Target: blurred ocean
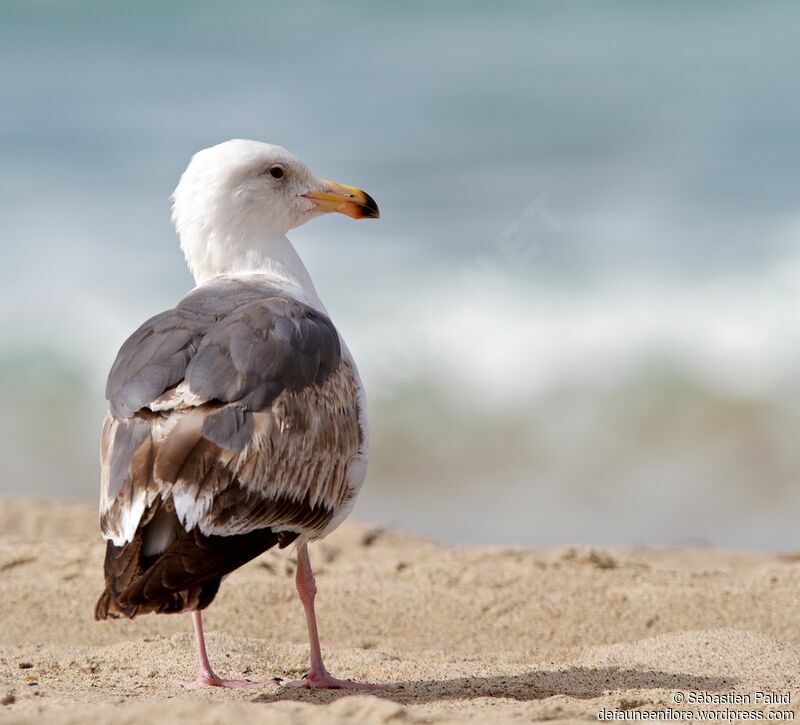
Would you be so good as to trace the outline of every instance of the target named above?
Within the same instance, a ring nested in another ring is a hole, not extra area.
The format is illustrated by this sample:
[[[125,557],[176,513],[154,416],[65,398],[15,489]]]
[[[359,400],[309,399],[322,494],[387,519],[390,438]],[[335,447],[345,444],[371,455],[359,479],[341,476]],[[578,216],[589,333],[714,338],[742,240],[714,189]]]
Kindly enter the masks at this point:
[[[792,3],[490,3],[27,2],[0,4],[0,244],[3,274],[0,313],[0,491],[95,498],[98,484],[97,448],[105,375],[121,342],[143,320],[177,301],[192,285],[169,220],[168,196],[193,151],[234,136],[271,141],[292,149],[320,175],[363,186],[378,200],[383,219],[357,224],[343,217],[317,220],[292,235],[359,364],[370,396],[373,450],[369,479],[356,511],[359,518],[423,533],[447,542],[706,544],[748,548],[797,549],[800,359],[800,142],[798,6]]]

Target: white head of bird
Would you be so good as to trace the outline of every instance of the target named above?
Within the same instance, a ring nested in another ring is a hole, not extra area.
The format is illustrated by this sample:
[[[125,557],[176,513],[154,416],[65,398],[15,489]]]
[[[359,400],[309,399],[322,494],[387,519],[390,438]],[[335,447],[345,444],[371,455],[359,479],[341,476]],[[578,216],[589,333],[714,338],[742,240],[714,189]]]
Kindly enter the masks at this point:
[[[316,296],[308,274],[286,235],[288,231],[321,214],[339,212],[357,219],[379,217],[376,202],[361,189],[318,178],[298,158],[282,147],[254,141],[235,139],[201,150],[193,156],[172,196],[173,205],[172,216],[188,265],[199,285],[221,274],[262,273],[303,291],[313,300]]]

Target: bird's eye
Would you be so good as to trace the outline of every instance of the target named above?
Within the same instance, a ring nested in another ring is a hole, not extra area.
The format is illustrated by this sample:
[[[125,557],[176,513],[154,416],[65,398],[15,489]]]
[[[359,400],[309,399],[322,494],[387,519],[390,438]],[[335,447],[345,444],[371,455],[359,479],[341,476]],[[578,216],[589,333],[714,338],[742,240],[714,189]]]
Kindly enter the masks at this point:
[[[283,178],[285,173],[283,167],[276,165],[269,168],[268,172],[271,177],[275,179],[279,179]]]

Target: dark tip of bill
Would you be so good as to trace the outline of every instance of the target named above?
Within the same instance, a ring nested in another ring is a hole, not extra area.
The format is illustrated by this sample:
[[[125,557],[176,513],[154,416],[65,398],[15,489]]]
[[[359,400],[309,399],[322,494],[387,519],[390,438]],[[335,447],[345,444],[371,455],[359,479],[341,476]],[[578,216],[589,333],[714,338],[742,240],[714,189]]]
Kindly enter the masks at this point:
[[[378,206],[374,199],[364,191],[365,201],[361,206],[364,214],[364,218],[379,218],[380,214]]]

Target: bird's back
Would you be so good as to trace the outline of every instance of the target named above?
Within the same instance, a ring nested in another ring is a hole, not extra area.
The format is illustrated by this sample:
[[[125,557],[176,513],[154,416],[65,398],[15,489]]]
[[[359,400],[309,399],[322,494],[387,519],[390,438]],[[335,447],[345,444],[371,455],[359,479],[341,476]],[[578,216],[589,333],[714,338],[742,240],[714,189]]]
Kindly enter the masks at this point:
[[[207,607],[216,593],[221,577],[274,545],[285,546],[298,537],[312,539],[325,534],[350,512],[367,467],[362,393],[356,369],[329,318],[256,275],[221,277],[197,288],[173,308],[147,321],[124,343],[108,377],[107,394],[110,405],[101,440],[101,527],[107,540],[106,586],[95,613],[100,619],[115,611],[130,616],[146,611],[170,612]]]

